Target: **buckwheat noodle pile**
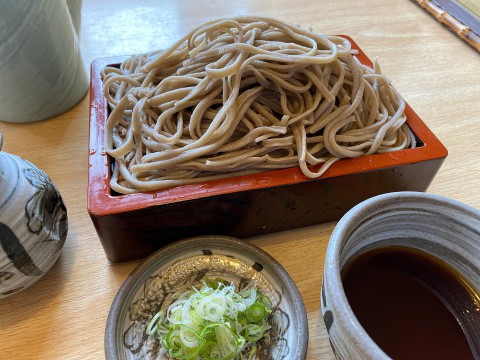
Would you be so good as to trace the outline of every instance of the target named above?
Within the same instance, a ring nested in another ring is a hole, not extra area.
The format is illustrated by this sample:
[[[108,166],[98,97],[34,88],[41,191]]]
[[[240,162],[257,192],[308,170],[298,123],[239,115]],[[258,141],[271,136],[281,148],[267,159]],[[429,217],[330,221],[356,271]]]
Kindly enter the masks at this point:
[[[305,175],[312,178],[319,177],[339,158],[353,158],[369,154],[394,151],[415,146],[414,136],[406,125],[405,102],[375,64],[373,70],[362,65],[356,59],[348,41],[340,37],[322,35],[277,20],[255,17],[237,17],[208,22],[194,30],[166,50],[130,57],[118,67],[108,67],[103,70],[103,91],[111,110],[106,125],[106,150],[116,160],[111,179],[111,189],[123,194],[160,189],[266,170],[298,166]]]

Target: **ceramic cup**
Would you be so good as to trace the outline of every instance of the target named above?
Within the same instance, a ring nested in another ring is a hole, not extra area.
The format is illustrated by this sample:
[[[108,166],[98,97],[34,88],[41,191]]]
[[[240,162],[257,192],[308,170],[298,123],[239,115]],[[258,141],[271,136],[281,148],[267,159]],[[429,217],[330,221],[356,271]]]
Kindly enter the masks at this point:
[[[65,242],[67,235],[67,211],[59,191],[46,174],[30,162],[15,155],[0,151],[0,299],[18,292],[38,281],[55,263]],[[0,149],[2,142],[2,135],[0,131]]]
[[[377,196],[361,203],[353,208],[340,220],[331,236],[327,250],[321,297],[322,313],[333,349],[338,359],[356,359],[383,360],[389,358],[369,336],[359,323],[348,302],[342,285],[341,270],[349,260],[368,250],[397,245],[415,248],[431,254],[440,259],[458,271],[476,290],[480,292],[480,211],[454,200],[431,194],[411,192],[399,192]]]
[[[80,54],[78,34],[77,30],[80,26],[80,18],[81,0],[57,0],[3,0],[1,5],[0,22],[0,121],[15,122],[32,122],[52,117],[68,110],[82,99],[88,89],[88,77]]]

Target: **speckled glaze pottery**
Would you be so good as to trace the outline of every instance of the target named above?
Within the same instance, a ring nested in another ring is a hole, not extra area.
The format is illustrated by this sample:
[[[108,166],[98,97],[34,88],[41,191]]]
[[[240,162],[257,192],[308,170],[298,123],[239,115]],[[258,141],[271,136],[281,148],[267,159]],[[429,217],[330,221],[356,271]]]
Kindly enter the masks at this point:
[[[411,192],[398,192],[378,196],[365,201],[354,207],[340,220],[331,236],[327,251],[321,297],[322,314],[329,336],[332,347],[338,359],[371,360],[381,360],[390,359],[368,335],[357,320],[347,300],[341,281],[341,270],[348,260],[368,250],[395,245],[410,247],[430,253],[456,269],[476,290],[480,292],[480,211],[454,200],[431,194]]]
[[[281,265],[264,251],[248,242],[229,237],[217,236],[201,236],[180,241],[166,246],[149,257],[132,272],[120,288],[112,304],[106,325],[105,338],[105,351],[107,360],[162,359],[171,359],[160,353],[160,343],[157,339],[146,335],[146,328],[151,319],[160,309],[166,310],[173,301],[172,296],[177,290],[199,285],[203,279],[221,278],[234,283],[237,288],[253,282],[260,292],[269,297],[273,305],[273,310],[269,322],[272,327],[269,339],[261,341],[254,357],[257,360],[305,360],[308,341],[308,326],[306,312],[301,296],[293,281]]]
[[[17,156],[0,151],[0,298],[19,292],[36,282],[50,269],[57,259],[67,237],[67,211],[58,190],[45,173],[29,162]],[[2,144],[2,137],[0,131],[0,149]]]

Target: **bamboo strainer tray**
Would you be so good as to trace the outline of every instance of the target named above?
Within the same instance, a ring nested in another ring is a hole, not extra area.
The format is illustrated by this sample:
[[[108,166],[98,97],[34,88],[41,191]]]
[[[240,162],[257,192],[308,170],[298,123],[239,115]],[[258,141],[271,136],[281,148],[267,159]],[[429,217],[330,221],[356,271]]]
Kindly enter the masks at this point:
[[[415,0],[418,4],[436,18],[440,22],[450,29],[462,39],[475,49],[480,52],[480,7],[476,1],[468,0]]]

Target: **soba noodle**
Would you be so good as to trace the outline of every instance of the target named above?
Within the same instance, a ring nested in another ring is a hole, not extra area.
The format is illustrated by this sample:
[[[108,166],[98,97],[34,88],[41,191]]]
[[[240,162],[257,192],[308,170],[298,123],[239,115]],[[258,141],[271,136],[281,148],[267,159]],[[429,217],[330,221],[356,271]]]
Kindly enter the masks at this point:
[[[405,102],[375,64],[373,69],[361,65],[355,57],[350,43],[344,38],[319,34],[276,20],[257,17],[238,17],[208,22],[194,30],[166,50],[130,57],[118,67],[108,67],[103,70],[103,90],[111,111],[106,123],[106,150],[116,160],[111,179],[111,189],[123,194],[160,189],[266,170],[298,166],[305,175],[312,178],[319,177],[338,159],[393,151],[415,146],[414,136],[406,125]]]

